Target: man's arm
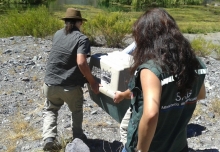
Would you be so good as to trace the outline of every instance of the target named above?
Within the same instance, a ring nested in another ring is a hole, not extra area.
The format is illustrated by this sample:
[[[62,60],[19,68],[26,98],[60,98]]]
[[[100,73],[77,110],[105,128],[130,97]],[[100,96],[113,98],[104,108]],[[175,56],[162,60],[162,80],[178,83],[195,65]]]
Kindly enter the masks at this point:
[[[85,54],[77,54],[77,63],[79,68],[81,72],[85,77],[88,81],[90,85],[92,90],[93,90],[95,94],[98,94],[99,92],[99,85],[97,81],[96,81],[91,73],[91,71],[87,62],[86,56],[88,55]]]

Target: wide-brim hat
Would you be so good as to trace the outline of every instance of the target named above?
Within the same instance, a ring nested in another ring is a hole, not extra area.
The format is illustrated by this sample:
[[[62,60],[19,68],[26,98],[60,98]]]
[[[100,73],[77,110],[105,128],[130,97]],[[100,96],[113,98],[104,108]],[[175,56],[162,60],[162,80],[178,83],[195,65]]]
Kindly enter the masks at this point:
[[[86,20],[88,19],[82,18],[81,13],[80,11],[73,8],[67,8],[66,12],[65,17],[62,18],[62,20],[69,19],[79,19],[84,21],[88,21]]]

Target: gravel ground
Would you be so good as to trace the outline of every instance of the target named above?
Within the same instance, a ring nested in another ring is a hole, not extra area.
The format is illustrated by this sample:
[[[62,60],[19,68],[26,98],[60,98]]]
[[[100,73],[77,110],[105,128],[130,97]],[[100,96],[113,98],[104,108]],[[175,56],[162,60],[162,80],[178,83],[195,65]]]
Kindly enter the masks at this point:
[[[0,138],[0,152],[5,151],[14,152],[38,152],[42,151],[42,142],[41,138],[42,126],[42,121],[44,98],[41,92],[46,62],[51,45],[51,39],[47,39],[35,38],[31,36],[22,37],[16,36],[18,37],[0,38]],[[209,70],[209,73],[205,79],[205,83],[207,91],[207,96],[205,100],[199,101],[195,116],[191,120],[188,126],[188,139],[190,151],[205,152],[219,152],[220,146],[220,122],[218,121],[220,117],[217,112],[214,111],[213,106],[216,100],[220,98],[220,61],[212,57],[202,58]],[[113,119],[95,103],[90,98],[86,85],[83,89],[84,91],[84,116],[83,129],[89,140],[88,145],[91,152],[120,152],[123,146],[119,141],[120,140],[119,129],[119,123]],[[67,106],[65,104],[59,112],[58,122],[59,140],[65,142],[71,139],[70,117],[70,113]],[[123,49],[98,47],[92,47],[92,54],[99,53],[103,53],[115,51],[120,51]],[[203,35],[201,35],[205,38],[219,44],[220,40],[220,33]],[[184,35],[191,40],[197,35]],[[133,39],[126,39],[126,43],[130,43]]]

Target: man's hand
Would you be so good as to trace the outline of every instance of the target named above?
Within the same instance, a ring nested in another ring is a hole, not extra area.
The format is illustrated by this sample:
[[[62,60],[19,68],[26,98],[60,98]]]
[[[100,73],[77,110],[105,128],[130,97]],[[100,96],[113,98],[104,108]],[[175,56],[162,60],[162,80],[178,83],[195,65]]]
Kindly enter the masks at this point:
[[[77,63],[79,68],[81,72],[85,77],[88,81],[91,87],[92,91],[96,94],[100,93],[99,92],[99,84],[95,79],[92,74],[86,59],[86,55],[84,54],[77,54]]]
[[[99,92],[99,88],[101,85],[97,82],[95,80],[95,83],[90,84],[91,90],[96,94],[101,93]]]

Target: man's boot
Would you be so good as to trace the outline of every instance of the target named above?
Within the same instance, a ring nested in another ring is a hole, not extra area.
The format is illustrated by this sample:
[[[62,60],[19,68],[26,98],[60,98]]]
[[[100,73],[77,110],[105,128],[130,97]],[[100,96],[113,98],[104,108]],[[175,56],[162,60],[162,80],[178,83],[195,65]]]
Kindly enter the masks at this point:
[[[44,151],[53,150],[58,150],[62,149],[62,146],[54,139],[56,138],[50,137],[46,138],[44,141],[44,145],[43,149]]]

